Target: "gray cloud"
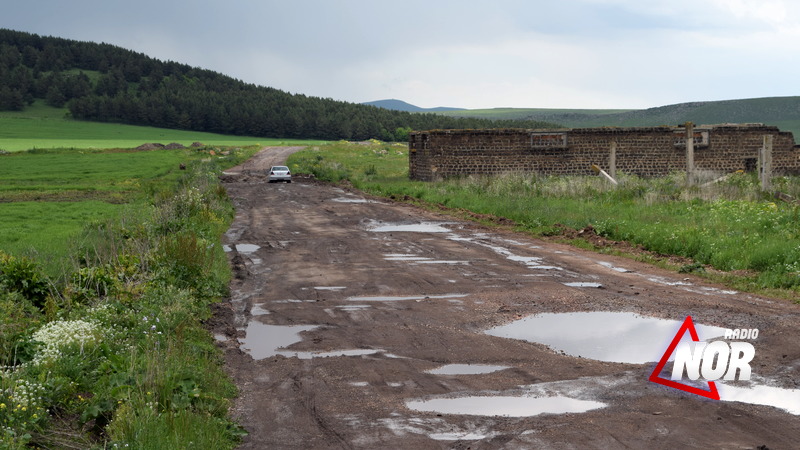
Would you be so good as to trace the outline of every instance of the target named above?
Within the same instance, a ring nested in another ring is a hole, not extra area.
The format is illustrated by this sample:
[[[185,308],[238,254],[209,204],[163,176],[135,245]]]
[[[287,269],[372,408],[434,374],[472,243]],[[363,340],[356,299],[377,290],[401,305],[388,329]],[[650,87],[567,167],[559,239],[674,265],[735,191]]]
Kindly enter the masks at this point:
[[[23,2],[3,0],[0,27],[74,39],[115,44],[159,58],[211,69],[250,82],[295,92],[356,102],[395,97],[423,106],[499,107],[646,107],[685,101],[796,95],[791,74],[799,68],[793,58],[800,35],[799,8],[788,0],[655,0],[489,1],[415,0],[395,2],[356,0],[232,1],[159,1],[117,2],[106,0],[37,0]]]

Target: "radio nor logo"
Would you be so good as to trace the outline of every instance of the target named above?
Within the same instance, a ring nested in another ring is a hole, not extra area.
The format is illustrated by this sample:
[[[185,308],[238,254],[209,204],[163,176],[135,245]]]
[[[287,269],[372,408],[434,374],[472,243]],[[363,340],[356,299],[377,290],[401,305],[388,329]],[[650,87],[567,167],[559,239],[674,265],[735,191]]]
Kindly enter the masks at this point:
[[[653,382],[716,400],[720,400],[715,381],[722,379],[726,381],[741,380],[750,380],[751,372],[750,364],[755,354],[754,346],[749,342],[740,341],[755,339],[758,335],[758,329],[726,329],[724,339],[711,342],[700,341],[691,316],[687,317],[648,379]],[[663,378],[660,374],[674,352],[674,359],[671,379]],[[685,378],[692,381],[705,381],[708,386],[707,390],[684,383]],[[692,342],[681,342],[687,331],[690,335]],[[736,340],[730,342],[725,340]]]

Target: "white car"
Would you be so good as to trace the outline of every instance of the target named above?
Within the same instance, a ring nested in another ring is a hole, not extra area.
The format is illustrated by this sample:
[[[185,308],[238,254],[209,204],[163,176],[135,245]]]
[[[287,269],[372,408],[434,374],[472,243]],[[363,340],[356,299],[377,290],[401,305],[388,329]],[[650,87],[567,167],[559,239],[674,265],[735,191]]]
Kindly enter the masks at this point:
[[[284,166],[272,166],[269,172],[268,176],[268,180],[270,183],[274,182],[283,181],[291,183],[291,173],[288,167]]]

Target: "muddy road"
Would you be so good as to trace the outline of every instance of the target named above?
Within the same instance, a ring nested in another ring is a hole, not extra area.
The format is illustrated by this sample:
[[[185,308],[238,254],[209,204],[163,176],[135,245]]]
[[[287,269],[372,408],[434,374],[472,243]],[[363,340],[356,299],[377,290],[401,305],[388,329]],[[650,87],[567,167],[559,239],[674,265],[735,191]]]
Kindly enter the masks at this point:
[[[292,184],[269,184],[263,171],[295,149],[271,148],[222,177],[238,211],[235,221],[225,238],[235,275],[230,302],[220,305],[212,325],[229,370],[241,390],[233,414],[249,432],[241,448],[755,448],[796,448],[800,435],[800,305],[737,292],[640,263],[532,239],[514,232],[487,228],[296,176]],[[713,328],[758,328],[751,382],[717,382],[723,401],[712,400],[647,381],[686,316],[691,314],[701,339],[715,337]]]

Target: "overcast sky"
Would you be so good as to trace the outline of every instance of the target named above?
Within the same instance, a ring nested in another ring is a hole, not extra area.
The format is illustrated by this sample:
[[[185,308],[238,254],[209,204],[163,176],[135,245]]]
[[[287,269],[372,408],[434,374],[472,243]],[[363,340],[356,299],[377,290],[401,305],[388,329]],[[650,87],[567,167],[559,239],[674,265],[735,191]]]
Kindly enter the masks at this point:
[[[248,82],[302,94],[355,102],[395,98],[423,107],[448,106],[471,108],[512,107],[570,108],[644,108],[693,101],[800,95],[800,2],[793,0],[395,0],[156,0],[0,0],[0,28],[117,45],[163,60],[171,60],[220,72]]]

